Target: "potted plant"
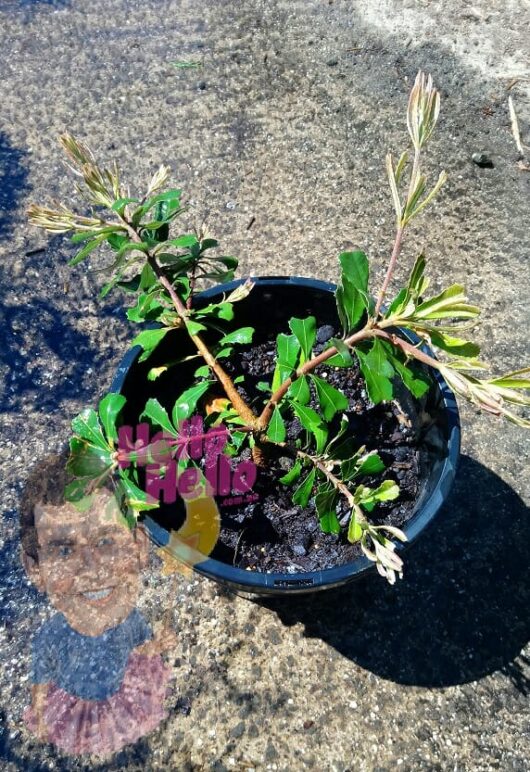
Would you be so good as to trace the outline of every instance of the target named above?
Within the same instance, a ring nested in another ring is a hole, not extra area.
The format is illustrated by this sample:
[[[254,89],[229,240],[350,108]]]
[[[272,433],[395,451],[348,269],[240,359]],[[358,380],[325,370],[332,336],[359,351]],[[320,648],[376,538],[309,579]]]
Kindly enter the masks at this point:
[[[413,150],[385,160],[396,216],[395,241],[383,283],[374,295],[369,282],[369,259],[359,250],[341,253],[338,286],[286,276],[233,282],[237,259],[217,254],[217,241],[202,233],[169,233],[183,212],[180,190],[165,189],[170,169],[161,165],[142,197],[131,197],[120,181],[118,171],[99,168],[90,150],[67,133],[60,138],[88,199],[90,214],[79,214],[66,205],[54,210],[33,204],[29,210],[30,223],[54,233],[69,233],[81,249],[69,263],[75,267],[100,246],[115,251],[101,296],[118,287],[135,301],[126,313],[129,320],[143,325],[118,371],[111,390],[95,410],[88,408],[73,420],[69,468],[74,477],[66,493],[76,502],[112,475],[132,518],[142,517],[153,538],[205,574],[239,589],[262,593],[317,590],[347,581],[373,565],[392,584],[402,573],[401,545],[417,535],[437,513],[453,480],[459,449],[459,424],[454,392],[489,413],[529,427],[524,408],[530,405],[530,367],[497,377],[481,376],[486,367],[478,358],[479,347],[462,336],[480,314],[458,283],[430,296],[425,256],[418,255],[406,286],[389,295],[406,228],[429,204],[445,182],[445,171],[430,189],[421,168],[423,152],[437,122],[441,99],[430,78],[419,72],[410,95],[406,120]]]

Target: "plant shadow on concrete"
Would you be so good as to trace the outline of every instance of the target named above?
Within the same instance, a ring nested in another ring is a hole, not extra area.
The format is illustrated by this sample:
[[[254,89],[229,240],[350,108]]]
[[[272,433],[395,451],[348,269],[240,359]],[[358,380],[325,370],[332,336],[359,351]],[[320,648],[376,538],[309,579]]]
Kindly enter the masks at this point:
[[[33,292],[32,283],[38,274],[39,295],[34,294],[30,303],[23,304],[9,300],[0,305],[0,316],[5,342],[0,352],[0,372],[5,373],[0,383],[0,410],[6,413],[22,412],[26,403],[35,400],[41,412],[53,413],[60,408],[64,400],[93,397],[94,387],[89,371],[97,372],[108,366],[109,357],[120,349],[120,342],[116,338],[109,342],[109,347],[100,345],[100,341],[86,325],[87,312],[83,310],[84,290],[73,284],[68,288],[63,301],[57,287],[63,284],[62,272],[56,266],[62,262],[62,252],[55,239],[46,250],[39,250],[24,257],[24,276],[16,279],[16,289],[20,295],[25,291]],[[100,302],[98,313],[103,328],[111,321],[114,328],[119,324],[111,305]],[[12,281],[9,265],[0,266],[0,283],[7,287]],[[76,308],[72,308],[72,292]]]
[[[406,573],[398,591],[377,581],[376,573],[348,587],[314,596],[262,601],[264,605],[276,612],[284,624],[304,623],[306,636],[321,638],[344,656],[377,675],[400,684],[430,687],[443,687],[466,683],[500,670],[508,676],[519,691],[530,695],[530,662],[520,652],[530,638],[528,567],[528,545],[530,537],[530,513],[521,498],[498,476],[471,458],[462,456],[452,495],[431,529],[430,540],[421,539],[411,546]]]
[[[17,210],[20,198],[30,189],[27,180],[28,173],[24,161],[26,155],[25,151],[13,147],[5,134],[0,131],[0,240],[6,240],[11,236],[12,226],[12,213]]]

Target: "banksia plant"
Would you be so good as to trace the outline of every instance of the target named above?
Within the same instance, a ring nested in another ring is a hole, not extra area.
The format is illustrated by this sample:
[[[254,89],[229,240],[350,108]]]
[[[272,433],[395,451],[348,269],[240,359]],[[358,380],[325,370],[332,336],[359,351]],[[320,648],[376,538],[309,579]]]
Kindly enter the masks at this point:
[[[225,396],[205,419],[212,424],[222,421],[230,436],[224,451],[233,457],[249,445],[257,465],[266,465],[274,448],[292,460],[280,483],[293,487],[292,501],[303,509],[313,499],[322,531],[343,535],[356,544],[391,584],[402,574],[402,561],[395,544],[407,538],[399,528],[375,523],[371,515],[380,503],[399,498],[399,487],[394,480],[377,481],[386,468],[377,450],[367,451],[349,426],[347,397],[318,374],[321,367],[349,368],[358,365],[372,404],[391,401],[398,381],[418,399],[431,387],[424,365],[440,372],[452,390],[489,414],[529,428],[530,367],[504,375],[483,377],[488,366],[479,359],[479,346],[462,335],[478,321],[479,309],[468,300],[464,287],[456,283],[430,296],[424,254],[417,256],[405,286],[388,297],[408,225],[425,210],[447,180],[444,170],[433,184],[422,173],[422,155],[437,125],[441,99],[430,77],[420,72],[411,91],[406,120],[412,147],[400,154],[396,163],[390,154],[385,163],[396,217],[395,240],[384,280],[378,291],[370,287],[368,258],[358,249],[339,255],[340,274],[335,295],[341,332],[316,354],[317,318],[290,318],[289,329],[277,336],[276,366],[270,383],[262,383],[262,405],[249,404],[242,389],[244,375],[230,376],[223,363],[237,347],[252,342],[253,327],[233,327],[237,303],[253,291],[250,280],[210,305],[197,305],[196,296],[204,282],[223,283],[232,279],[238,260],[217,253],[218,241],[201,233],[170,234],[183,211],[179,189],[165,189],[170,171],[162,165],[149,183],[144,195],[134,197],[121,184],[118,171],[100,168],[89,150],[67,133],[60,138],[90,210],[81,214],[63,205],[57,210],[35,205],[28,210],[31,223],[52,233],[68,233],[80,249],[70,262],[74,267],[100,246],[114,253],[102,295],[118,287],[135,298],[126,315],[134,323],[157,322],[158,327],[141,330],[131,343],[142,348],[141,360],[148,360],[163,338],[175,327],[186,331],[202,364],[196,369],[194,386],[177,396],[171,414],[154,398],[147,401],[142,415],[163,437],[161,474],[176,455],[180,468],[194,463],[179,451],[178,426],[191,417],[203,397],[220,385]],[[69,468],[76,477],[67,494],[76,501],[113,474],[132,515],[158,506],[139,485],[137,448],[125,452],[117,447],[118,428],[125,397],[108,393],[96,411],[88,409],[74,420]],[[287,438],[286,421],[296,417],[305,431],[303,437],[291,443]],[[148,372],[153,381],[180,361],[178,350],[173,360]],[[338,500],[346,501],[346,515],[338,517]]]

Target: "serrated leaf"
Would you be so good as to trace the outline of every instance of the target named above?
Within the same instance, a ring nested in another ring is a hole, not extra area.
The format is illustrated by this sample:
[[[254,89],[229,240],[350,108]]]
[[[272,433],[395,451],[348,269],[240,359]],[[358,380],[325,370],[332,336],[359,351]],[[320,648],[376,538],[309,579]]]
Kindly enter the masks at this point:
[[[399,497],[399,486],[392,480],[385,480],[379,487],[373,491],[373,495],[376,500],[380,502],[385,501],[393,500]]]
[[[191,336],[196,336],[202,331],[207,329],[205,325],[199,322],[190,319],[186,319],[186,326],[188,331]]]
[[[149,330],[145,330],[139,333],[133,340],[131,345],[134,346],[139,345],[145,352],[140,356],[138,361],[141,362],[148,358],[164,337],[171,328],[165,327]]]
[[[298,458],[292,467],[286,474],[279,478],[280,482],[287,485],[291,484],[297,480],[300,476],[302,470],[302,466],[301,462]]]
[[[181,422],[191,416],[196,407],[198,400],[207,392],[211,385],[212,381],[203,381],[191,387],[182,393],[175,403],[172,412],[172,421],[177,428]]]
[[[178,433],[175,427],[171,422],[166,409],[160,404],[158,400],[154,398],[149,398],[140,417],[140,420],[145,417],[150,419],[156,426],[161,428],[166,433],[172,436],[176,437]]]
[[[353,358],[350,350],[346,344],[341,339],[333,338],[329,342],[330,346],[336,347],[338,353],[329,358],[326,362],[327,365],[337,367],[350,367],[353,363]]]
[[[303,508],[307,506],[311,494],[315,479],[316,473],[315,469],[312,469],[295,491],[292,498],[293,503]]]
[[[349,333],[354,329],[369,306],[368,284],[369,274],[369,265],[365,254],[361,251],[342,253],[339,257],[342,270],[340,281],[335,294],[338,313],[345,334]]]
[[[388,359],[384,348],[379,340],[375,339],[369,352],[365,354],[359,347],[355,351],[360,363],[361,371],[366,382],[368,393],[373,404],[375,405],[383,401],[388,401],[392,399],[393,395],[393,391],[391,379],[394,374],[394,370]]]
[[[294,381],[290,386],[287,393],[287,397],[300,404],[305,405],[310,401],[310,390],[308,381],[306,376],[301,376]]]
[[[311,352],[316,340],[316,319],[312,315],[304,319],[294,318],[289,319],[289,327],[299,343],[305,360],[310,358]]]
[[[254,328],[250,327],[243,327],[226,335],[220,340],[220,344],[223,345],[234,343],[241,344],[247,344],[251,343],[254,332]]]
[[[324,417],[327,421],[331,421],[337,411],[344,411],[348,409],[349,402],[344,394],[332,386],[325,380],[313,374],[311,378],[316,388],[319,403]]]
[[[273,442],[281,443],[285,441],[286,431],[285,423],[277,406],[275,406],[270,422],[267,428],[267,437]]]
[[[159,508],[159,503],[155,501],[144,491],[140,488],[128,477],[122,476],[119,481],[119,485],[124,494],[129,507],[136,511],[147,511]]]
[[[194,377],[197,378],[208,378],[210,375],[210,367],[207,365],[203,365],[197,369],[194,373]]]
[[[70,449],[71,453],[67,463],[67,470],[76,477],[81,478],[89,478],[92,480],[103,480],[115,466],[112,456],[112,452],[108,447],[104,448],[75,437],[70,438]]]
[[[113,442],[117,442],[118,436],[116,426],[116,419],[126,402],[126,398],[121,394],[113,393],[108,393],[100,402],[98,408],[99,417],[104,428],[107,438]]]
[[[85,408],[81,413],[72,420],[71,425],[73,433],[80,438],[88,441],[97,447],[108,450],[109,445],[103,434],[96,412],[91,408]]]

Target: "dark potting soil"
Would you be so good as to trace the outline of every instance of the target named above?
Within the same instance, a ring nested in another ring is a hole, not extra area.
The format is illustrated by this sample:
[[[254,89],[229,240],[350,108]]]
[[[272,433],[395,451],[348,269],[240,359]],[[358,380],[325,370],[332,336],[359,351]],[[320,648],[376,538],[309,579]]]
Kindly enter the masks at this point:
[[[244,569],[266,572],[287,572],[314,571],[344,564],[353,560],[361,554],[360,546],[348,543],[345,533],[338,535],[324,534],[320,529],[313,501],[304,510],[292,503],[292,494],[296,487],[283,485],[279,480],[292,465],[292,458],[283,457],[275,448],[267,468],[260,468],[251,494],[218,499],[222,526],[219,540],[211,557]],[[322,366],[317,373],[349,398],[348,417],[351,431],[359,446],[378,451],[386,467],[382,474],[361,479],[363,484],[376,486],[386,479],[395,480],[401,489],[398,500],[381,503],[369,516],[372,522],[389,524],[400,527],[411,517],[419,489],[419,450],[414,423],[397,401],[373,406],[367,396],[364,382],[357,367],[337,368]],[[231,374],[245,374],[245,382],[239,389],[246,399],[258,409],[263,403],[264,394],[255,387],[261,381],[271,381],[275,365],[275,338],[248,347],[235,354],[225,366]],[[305,433],[299,421],[294,419],[286,422],[288,440],[293,442]],[[330,325],[318,329],[318,351],[335,332]],[[244,451],[240,458],[231,459],[233,466],[250,457],[250,451]],[[347,513],[346,502],[339,501],[338,518]],[[318,405],[313,393],[310,406],[317,409]]]

